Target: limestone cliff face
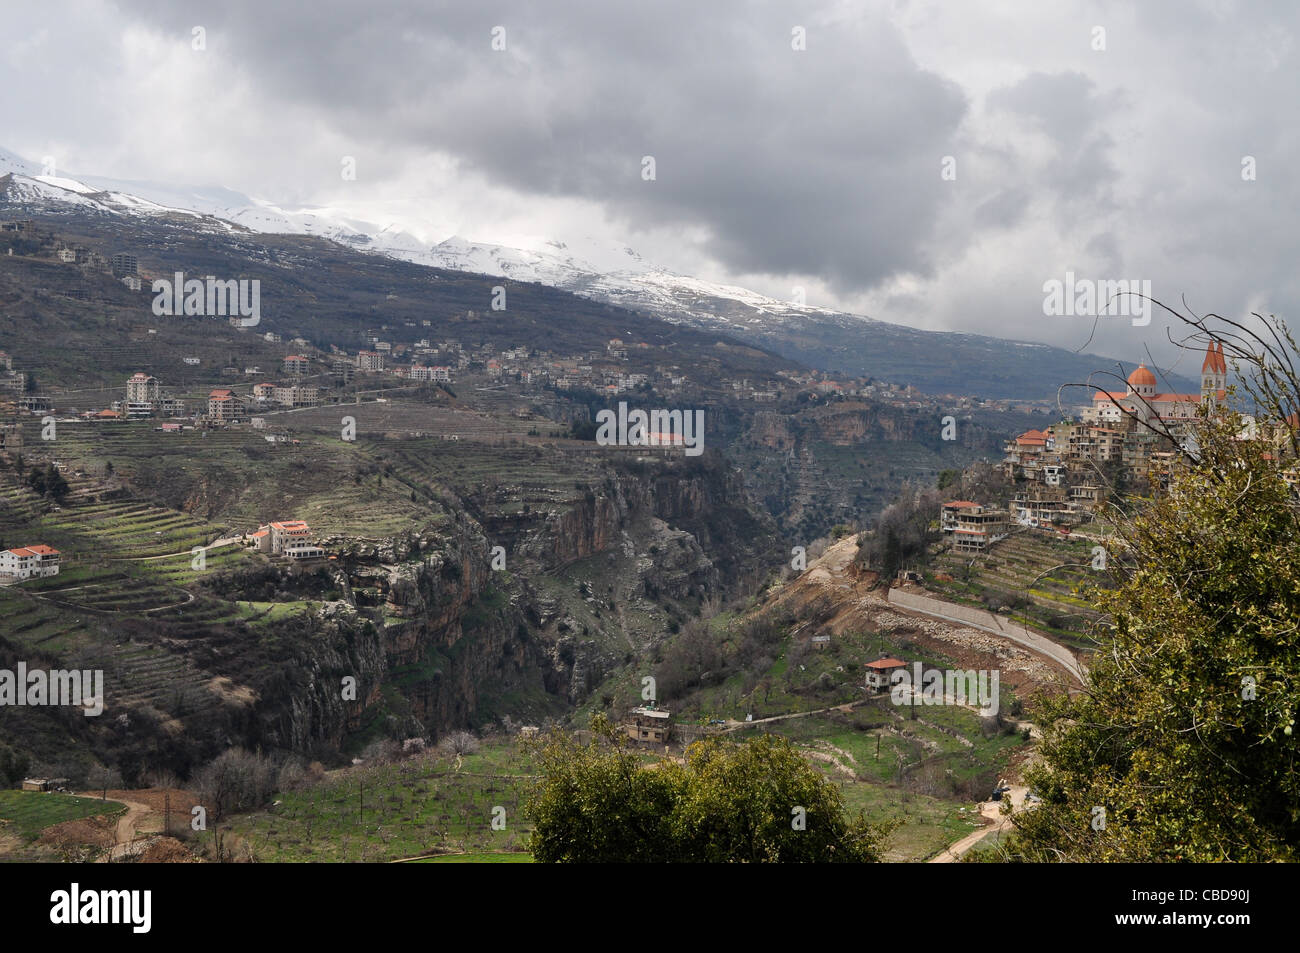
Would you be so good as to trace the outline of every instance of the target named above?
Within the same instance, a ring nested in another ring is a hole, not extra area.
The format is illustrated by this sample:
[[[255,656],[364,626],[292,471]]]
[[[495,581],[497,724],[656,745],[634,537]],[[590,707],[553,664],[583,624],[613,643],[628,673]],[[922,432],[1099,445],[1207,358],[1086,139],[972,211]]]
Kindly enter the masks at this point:
[[[924,435],[918,431],[923,421],[914,414],[909,414],[890,407],[846,400],[808,409],[795,416],[763,412],[755,414],[745,437],[750,443],[777,451],[789,451],[797,448],[803,440],[818,441],[838,446],[849,446],[870,440],[907,441]],[[932,421],[923,422],[933,431]]]
[[[790,426],[790,417],[781,414],[761,412],[755,414],[747,436],[750,441],[767,449],[784,452],[794,449],[797,440]]]
[[[266,743],[305,752],[321,745],[340,748],[349,734],[363,728],[373,709],[384,701],[387,734],[422,735],[467,722],[472,715],[476,683],[491,673],[484,659],[527,661],[517,648],[506,645],[515,636],[507,618],[474,618],[475,651],[463,651],[469,610],[488,588],[491,571],[486,538],[462,522],[438,549],[424,552],[417,561],[390,567],[363,564],[349,571],[350,592],[377,590],[384,600],[377,609],[346,602],[328,603],[315,618],[300,624],[304,633],[287,697],[260,689]],[[402,703],[387,704],[394,697]]]
[[[770,565],[771,525],[747,506],[742,476],[717,460],[706,463],[679,458],[622,465],[566,508],[473,519],[462,512],[438,537],[354,543],[336,571],[345,600],[328,604],[314,619],[304,620],[293,677],[281,686],[259,685],[260,743],[304,751],[341,748],[353,732],[378,728],[388,735],[432,735],[475,723],[483,696],[527,689],[551,694],[565,704],[580,701],[621,658],[560,613],[528,580],[604,552],[631,560],[642,596],[683,600],[712,598]],[[491,548],[504,545],[508,553],[507,573],[492,570]],[[618,625],[608,614],[603,624]]]
[[[914,440],[927,435],[921,432],[922,426],[932,435],[938,423],[914,414],[903,413],[892,408],[869,405],[863,402],[846,401],[819,408],[809,416],[817,439],[834,445],[847,446],[871,440],[902,441]]]

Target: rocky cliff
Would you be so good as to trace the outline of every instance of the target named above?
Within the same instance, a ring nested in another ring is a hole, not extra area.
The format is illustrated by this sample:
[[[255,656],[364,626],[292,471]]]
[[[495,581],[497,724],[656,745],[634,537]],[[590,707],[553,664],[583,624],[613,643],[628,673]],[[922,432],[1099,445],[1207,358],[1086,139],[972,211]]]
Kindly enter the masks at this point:
[[[337,571],[345,599],[325,604],[313,618],[294,623],[296,654],[289,686],[257,685],[259,743],[301,751],[346,747],[351,737],[437,735],[453,727],[473,726],[486,715],[480,704],[485,695],[529,697],[534,713],[549,695],[557,710],[580,701],[608,671],[622,662],[630,641],[621,606],[626,599],[689,605],[722,597],[761,579],[775,562],[775,540],[770,522],[749,507],[741,477],[718,458],[702,462],[664,456],[649,460],[621,462],[567,507],[474,517],[462,512],[437,535],[371,543],[349,552]],[[580,602],[593,613],[580,616],[548,594],[556,573],[592,556],[627,567],[617,592],[600,593],[578,579]],[[506,568],[494,571],[491,549],[495,544],[506,548]]]

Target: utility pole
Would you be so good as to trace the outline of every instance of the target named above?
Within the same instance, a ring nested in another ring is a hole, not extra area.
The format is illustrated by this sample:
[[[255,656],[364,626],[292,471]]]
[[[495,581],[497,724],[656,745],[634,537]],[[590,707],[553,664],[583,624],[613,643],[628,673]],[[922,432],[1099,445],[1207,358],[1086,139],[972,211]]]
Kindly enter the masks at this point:
[[[170,794],[165,792],[164,831],[164,836],[169,836],[170,832]]]

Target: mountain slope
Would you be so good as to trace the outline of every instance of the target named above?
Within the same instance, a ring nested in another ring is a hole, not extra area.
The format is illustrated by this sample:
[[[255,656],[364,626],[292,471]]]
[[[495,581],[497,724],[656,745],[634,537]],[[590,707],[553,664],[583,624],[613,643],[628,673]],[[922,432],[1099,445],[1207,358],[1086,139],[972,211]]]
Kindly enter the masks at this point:
[[[743,288],[700,280],[657,267],[626,246],[552,241],[527,249],[472,242],[457,235],[432,246],[399,229],[378,227],[336,208],[284,209],[225,188],[191,188],[90,177],[75,179],[39,175],[35,164],[0,149],[0,197],[19,207],[52,209],[62,206],[89,213],[187,219],[191,229],[217,232],[239,227],[258,233],[308,235],[333,241],[358,251],[435,268],[541,284],[688,327],[726,334],[800,363],[830,371],[912,385],[925,392],[1052,401],[1063,383],[1085,383],[1095,371],[1115,371],[1117,359],[1073,352],[1048,345],[954,332],[925,331],[864,317],[777,300]],[[1169,375],[1167,386],[1175,390],[1195,390],[1192,380]],[[1080,388],[1064,396],[1066,404],[1081,402],[1086,392]]]

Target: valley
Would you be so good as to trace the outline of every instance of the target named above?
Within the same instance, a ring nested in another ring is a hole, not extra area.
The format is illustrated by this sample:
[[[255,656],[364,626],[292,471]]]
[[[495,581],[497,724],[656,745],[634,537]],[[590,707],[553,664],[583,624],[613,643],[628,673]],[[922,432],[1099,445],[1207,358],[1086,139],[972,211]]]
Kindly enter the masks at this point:
[[[312,239],[199,231],[173,221],[124,222],[75,211],[23,226],[23,254],[0,258],[0,327],[12,374],[28,383],[6,420],[0,471],[0,543],[40,542],[58,553],[58,574],[0,587],[4,658],[105,671],[107,717],[92,720],[53,709],[0,710],[0,739],[26,775],[82,779],[107,771],[117,787],[150,792],[159,776],[201,803],[216,765],[233,750],[268,752],[286,772],[270,812],[243,807],[162,852],[211,860],[369,860],[525,851],[529,769],[521,726],[580,726],[595,712],[617,719],[641,701],[647,674],[673,718],[675,758],[693,738],[770,732],[789,739],[857,812],[895,827],[889,859],[927,860],[980,824],[978,803],[1032,751],[1027,719],[1039,692],[1060,690],[1069,677],[1011,643],[890,606],[888,580],[855,566],[856,540],[905,483],[921,486],[999,452],[1009,433],[1045,422],[1044,408],[831,377],[766,352],[534,286],[509,286],[510,306],[484,321],[470,302],[491,300],[493,280],[380,261]],[[236,259],[270,264],[259,325],[157,315],[104,265],[127,240],[142,270],[247,273]],[[866,664],[887,653],[930,667],[1001,668],[1004,717],[991,721],[961,707],[904,711],[861,685]],[[677,446],[605,446],[592,436],[599,411],[617,405],[705,407],[703,454]],[[1014,581],[1044,561],[1042,548],[979,574],[945,572],[941,546],[926,585],[959,602]],[[425,747],[467,731],[481,738],[481,754],[452,758]],[[512,836],[474,822],[493,795],[504,801]],[[368,821],[348,816],[352,784],[375,792]],[[301,524],[301,552],[258,541]],[[1071,640],[1079,626],[1046,615],[1026,620]],[[444,380],[412,380],[422,361],[443,361]],[[85,261],[47,262],[63,246]],[[792,567],[791,550],[809,552],[808,565]],[[78,344],[49,347],[52,332]]]

